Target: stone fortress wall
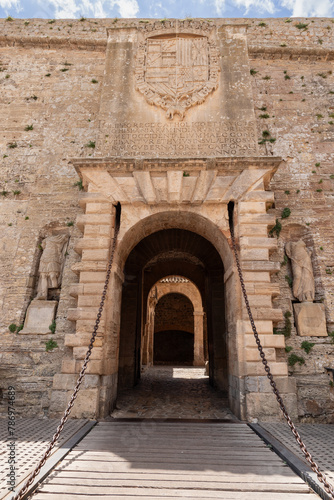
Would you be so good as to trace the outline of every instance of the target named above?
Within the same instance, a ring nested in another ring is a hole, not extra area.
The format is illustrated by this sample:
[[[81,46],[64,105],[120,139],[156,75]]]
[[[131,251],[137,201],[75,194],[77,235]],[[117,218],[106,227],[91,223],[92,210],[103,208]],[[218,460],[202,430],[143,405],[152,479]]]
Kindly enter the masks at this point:
[[[67,319],[67,309],[75,306],[75,300],[68,290],[79,278],[70,268],[81,258],[74,249],[82,235],[75,222],[82,211],[79,205],[81,193],[75,184],[79,179],[69,159],[79,157],[98,157],[105,154],[109,138],[102,126],[106,119],[99,114],[101,94],[106,91],[102,84],[105,70],[107,41],[106,28],[122,27],[129,28],[147,24],[145,20],[0,20],[0,159],[1,163],[0,236],[0,313],[1,343],[0,362],[1,412],[6,413],[5,391],[9,385],[16,385],[18,411],[23,415],[49,415],[53,376],[60,371],[62,361],[72,349],[64,345],[64,336],[75,332],[75,323]],[[275,202],[268,212],[276,217],[282,225],[277,250],[271,253],[270,260],[280,264],[280,271],[271,278],[279,286],[280,294],[274,300],[274,306],[291,315],[276,324],[276,328],[289,334],[289,319],[291,323],[291,332],[285,343],[293,350],[276,349],[277,359],[286,361],[293,352],[306,361],[289,366],[289,376],[297,385],[298,415],[302,421],[334,422],[334,387],[330,384],[331,376],[323,367],[334,367],[334,350],[333,337],[298,337],[293,319],[290,262],[285,259],[284,246],[287,241],[303,238],[313,250],[312,258],[316,289],[315,301],[324,304],[328,332],[334,332],[334,146],[334,22],[330,19],[236,19],[214,19],[214,25],[247,26],[247,39],[253,99],[260,155],[282,157],[283,161],[271,181],[269,189],[275,193]],[[9,331],[9,324],[21,325],[36,288],[37,265],[41,252],[39,245],[52,229],[62,231],[70,236],[65,261],[55,334],[40,336],[24,335]],[[45,343],[50,337],[57,342],[58,348],[46,353]],[[305,340],[315,344],[307,354],[300,346]],[[291,209],[291,216],[281,219],[283,208]],[[85,382],[87,389],[97,376],[92,375]],[[307,25],[298,30],[297,23]]]

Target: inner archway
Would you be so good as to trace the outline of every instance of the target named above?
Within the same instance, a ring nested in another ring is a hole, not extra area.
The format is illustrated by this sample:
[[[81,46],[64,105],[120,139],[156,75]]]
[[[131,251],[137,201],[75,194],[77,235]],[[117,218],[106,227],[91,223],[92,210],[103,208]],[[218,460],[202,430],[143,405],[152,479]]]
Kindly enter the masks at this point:
[[[193,315],[194,309],[190,300],[184,295],[180,293],[169,293],[160,298],[155,307],[154,320],[153,353],[153,365],[179,365],[192,366],[194,361],[194,322]]]

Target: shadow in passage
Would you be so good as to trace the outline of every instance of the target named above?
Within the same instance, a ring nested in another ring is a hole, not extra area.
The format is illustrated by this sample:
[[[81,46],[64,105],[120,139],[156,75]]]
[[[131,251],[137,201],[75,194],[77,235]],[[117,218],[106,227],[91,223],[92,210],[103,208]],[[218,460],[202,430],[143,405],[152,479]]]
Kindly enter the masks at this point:
[[[163,419],[167,418],[178,419],[220,419],[234,421],[238,421],[228,407],[228,402],[223,392],[215,389],[209,383],[209,378],[205,373],[204,367],[192,367],[182,366],[178,367],[164,366],[153,366],[143,371],[139,384],[134,387],[120,392],[116,402],[116,409],[111,413],[111,418],[146,418]]]

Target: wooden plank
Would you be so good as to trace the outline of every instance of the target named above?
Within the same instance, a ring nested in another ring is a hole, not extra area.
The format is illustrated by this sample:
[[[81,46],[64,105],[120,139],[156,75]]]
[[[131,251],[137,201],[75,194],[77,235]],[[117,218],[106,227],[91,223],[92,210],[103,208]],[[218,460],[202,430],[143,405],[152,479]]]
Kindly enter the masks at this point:
[[[205,481],[193,480],[189,481],[170,479],[165,480],[147,479],[112,479],[108,478],[104,479],[95,479],[92,482],[91,478],[65,478],[62,476],[52,478],[52,486],[58,485],[60,491],[64,488],[68,491],[72,491],[67,486],[73,487],[80,486],[87,486],[94,495],[95,490],[102,494],[105,489],[113,489],[117,487],[129,487],[152,488],[168,489],[172,488],[183,489],[214,490],[253,491],[288,492],[308,492],[308,487],[303,482],[291,484],[286,484],[281,482],[275,483],[264,481],[256,483],[250,482],[241,482],[237,484],[233,482],[213,481]]]
[[[193,489],[161,489],[157,490],[154,488],[117,488],[113,488],[113,491],[99,492],[92,488],[89,488],[90,495],[87,495],[87,488],[82,486],[71,486],[67,485],[62,488],[61,485],[54,485],[46,484],[41,488],[42,498],[45,498],[45,493],[55,493],[59,499],[64,498],[62,494],[69,495],[65,498],[69,499],[73,495],[82,500],[84,495],[91,500],[101,493],[104,500],[108,498],[114,498],[118,496],[122,498],[130,495],[134,498],[141,498],[139,497],[149,498],[153,496],[157,498],[165,498],[166,496],[172,498],[207,498],[222,499],[222,491],[201,491]],[[268,492],[249,492],[229,491],[224,493],[224,499],[242,500],[268,500]],[[285,493],[270,492],[270,500],[314,500],[318,496],[305,493],[294,493],[284,492]]]
[[[181,471],[178,475],[175,471],[163,472],[155,472],[155,473],[144,471],[140,473],[135,472],[131,471],[118,472],[116,473],[94,472],[90,473],[89,477],[89,481],[93,482],[97,479],[113,479],[125,481],[125,479],[134,480],[144,479],[145,480],[169,480],[174,477],[177,481],[179,475],[185,481],[197,481],[200,475],[196,474],[190,474]],[[208,471],[204,471],[200,476],[202,481],[219,481],[232,483],[234,482],[238,483],[249,482],[255,483],[258,482],[263,483],[263,476],[249,474],[245,475],[239,474],[224,474]],[[279,474],[273,474],[266,480],[272,483],[282,482],[282,478],[285,484],[305,484],[299,477],[294,474],[285,477]],[[87,472],[81,471],[71,472],[73,471],[61,470],[61,477],[59,473],[52,473],[49,478],[73,478],[81,480],[87,478]]]

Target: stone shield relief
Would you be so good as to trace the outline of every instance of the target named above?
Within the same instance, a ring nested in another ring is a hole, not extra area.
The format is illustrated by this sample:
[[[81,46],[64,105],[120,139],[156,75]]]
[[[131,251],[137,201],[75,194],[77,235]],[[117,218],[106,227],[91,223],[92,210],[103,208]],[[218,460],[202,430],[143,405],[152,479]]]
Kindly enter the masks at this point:
[[[209,94],[218,87],[219,77],[218,52],[216,44],[206,36],[182,33],[172,33],[148,38],[139,44],[137,55],[135,75],[136,89],[145,96],[148,103],[164,109],[168,119],[172,120],[176,114],[182,119],[184,118],[186,110],[193,106],[203,103]]]

